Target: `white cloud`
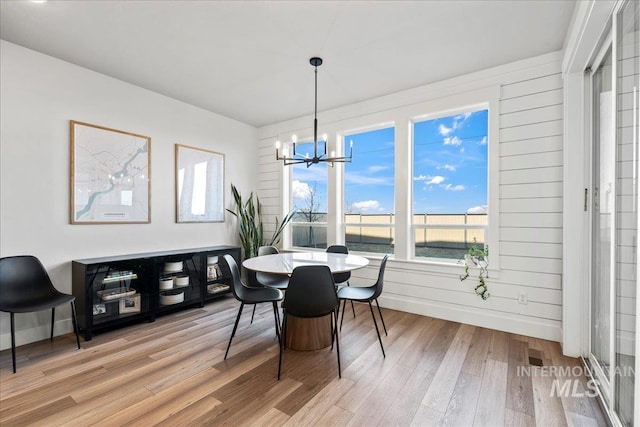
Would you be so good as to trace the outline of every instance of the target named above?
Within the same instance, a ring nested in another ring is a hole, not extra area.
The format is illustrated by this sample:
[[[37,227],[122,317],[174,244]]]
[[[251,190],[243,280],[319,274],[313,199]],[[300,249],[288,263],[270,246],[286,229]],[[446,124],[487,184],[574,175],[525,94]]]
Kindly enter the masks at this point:
[[[456,167],[448,164],[446,164],[442,166],[438,166],[437,169],[443,169],[448,170],[452,172],[454,172],[456,171]]]
[[[469,208],[467,211],[468,214],[486,214],[487,212],[487,205],[483,205],[481,206],[477,206]]]
[[[459,151],[461,152],[459,153],[464,153],[465,151],[464,147],[463,147],[462,148],[461,147]]]
[[[438,129],[439,133],[443,136],[446,136],[450,134],[450,133],[455,129],[446,127],[444,124],[440,124]]]
[[[311,193],[311,188],[307,183],[297,180],[292,180],[292,195],[294,199],[306,199],[310,197]]]
[[[440,184],[447,179],[441,176],[433,176],[435,177],[430,177],[430,180],[426,182],[427,185],[436,184]]]
[[[374,173],[389,169],[389,167],[388,166],[378,165],[373,165],[369,167],[368,168],[368,172],[373,173]]]
[[[457,137],[458,136],[455,136],[451,137],[445,137],[444,140],[444,145],[449,145],[458,146],[462,144],[462,140]]]
[[[423,181],[429,179],[429,177],[421,174],[421,175],[414,177],[414,181]]]
[[[378,201],[374,200],[366,200],[368,201],[364,201],[356,202],[351,204],[351,210],[354,211],[369,211],[376,210],[380,208],[380,205]]]
[[[445,190],[450,191],[462,191],[465,189],[464,185],[460,184],[453,186],[455,185],[449,184],[447,184],[442,186]]]
[[[463,114],[461,114],[459,115],[454,118],[454,128],[456,128],[458,127],[468,119],[472,114],[471,112],[467,112]]]
[[[393,179],[382,177],[373,177],[364,175],[357,173],[349,173],[345,175],[345,181],[349,183],[363,185],[373,185],[371,184],[380,185],[393,185]]]
[[[481,140],[479,144],[482,145],[486,145],[487,143],[487,136],[484,136],[482,140]]]

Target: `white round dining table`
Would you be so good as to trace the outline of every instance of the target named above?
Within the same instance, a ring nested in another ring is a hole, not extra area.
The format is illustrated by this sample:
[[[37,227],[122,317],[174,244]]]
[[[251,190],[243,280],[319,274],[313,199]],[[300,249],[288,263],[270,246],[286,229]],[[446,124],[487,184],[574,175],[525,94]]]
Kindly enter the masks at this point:
[[[258,272],[283,275],[290,275],[296,267],[308,265],[327,265],[330,269],[332,273],[341,273],[348,272],[365,267],[369,264],[369,260],[365,257],[349,254],[332,253],[322,252],[292,252],[290,253],[282,253],[249,258],[244,261],[243,265],[246,269]]]
[[[296,267],[312,265],[327,265],[333,273],[343,273],[366,267],[369,263],[368,259],[357,255],[321,252],[289,252],[262,256],[246,259],[242,264],[246,269],[259,272],[281,275],[290,275]],[[291,315],[287,322],[286,335],[287,347],[294,350],[316,350],[327,347],[331,344],[331,319],[329,315],[321,318],[297,318]]]

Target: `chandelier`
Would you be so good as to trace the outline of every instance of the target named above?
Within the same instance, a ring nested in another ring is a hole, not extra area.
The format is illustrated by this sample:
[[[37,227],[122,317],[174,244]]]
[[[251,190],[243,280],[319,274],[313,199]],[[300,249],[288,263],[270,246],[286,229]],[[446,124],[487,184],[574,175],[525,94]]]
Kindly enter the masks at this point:
[[[331,167],[336,162],[351,162],[353,149],[351,143],[349,156],[340,157],[336,157],[332,150],[330,157],[327,153],[327,134],[323,134],[322,138],[323,144],[323,149],[321,153],[318,146],[320,141],[317,134],[317,69],[324,61],[318,57],[311,57],[310,64],[314,67],[315,79],[315,92],[313,146],[313,158],[307,153],[304,154],[296,153],[297,136],[293,135],[291,140],[292,154],[289,156],[289,151],[287,146],[283,147],[283,152],[281,156],[280,151],[280,141],[276,141],[276,160],[282,160],[285,166],[305,163],[308,168],[312,164],[324,162],[329,163]]]

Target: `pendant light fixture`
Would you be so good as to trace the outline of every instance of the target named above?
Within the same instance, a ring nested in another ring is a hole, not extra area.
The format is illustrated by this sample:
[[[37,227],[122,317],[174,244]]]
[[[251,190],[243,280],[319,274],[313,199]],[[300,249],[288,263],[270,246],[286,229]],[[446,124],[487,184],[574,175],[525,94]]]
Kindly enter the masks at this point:
[[[326,162],[332,166],[336,162],[351,162],[353,149],[351,143],[350,148],[349,156],[341,157],[336,157],[333,151],[329,157],[327,154],[327,134],[323,134],[322,138],[323,144],[322,152],[319,151],[319,145],[317,119],[317,69],[323,62],[322,58],[316,57],[311,57],[310,64],[314,67],[315,79],[315,97],[313,135],[313,158],[307,152],[303,155],[296,152],[297,137],[293,135],[291,140],[292,154],[289,155],[288,147],[284,146],[282,155],[280,152],[280,141],[276,141],[276,160],[282,160],[285,166],[305,163],[308,168],[311,165]]]

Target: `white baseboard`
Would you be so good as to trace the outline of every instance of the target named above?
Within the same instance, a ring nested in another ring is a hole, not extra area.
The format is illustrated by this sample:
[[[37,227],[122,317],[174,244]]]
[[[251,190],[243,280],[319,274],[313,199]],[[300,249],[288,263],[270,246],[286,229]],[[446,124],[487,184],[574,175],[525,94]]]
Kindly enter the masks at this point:
[[[416,314],[492,329],[559,342],[561,338],[561,327],[544,321],[538,322],[534,319],[517,317],[500,313],[476,310],[468,310],[455,305],[436,304],[427,302],[382,295],[379,299],[380,305],[384,307]],[[16,331],[16,346],[23,345],[47,339],[50,335],[50,324],[44,324],[32,328]],[[54,331],[55,336],[74,332],[71,319],[57,320]],[[11,345],[10,333],[0,334],[0,350],[10,349]]]
[[[51,331],[50,330],[51,325],[48,323],[26,329],[16,330],[16,347],[27,344],[43,340],[49,339]],[[54,333],[54,338],[59,335],[63,335],[74,331],[71,319],[63,319],[55,322]],[[0,350],[11,349],[11,336],[10,332],[0,334]],[[9,322],[8,317],[6,322]]]
[[[561,326],[542,320],[538,321],[534,319],[483,310],[468,310],[456,305],[440,304],[388,296],[380,296],[379,301],[381,306],[388,308],[442,319],[511,333],[559,342],[561,337]]]

